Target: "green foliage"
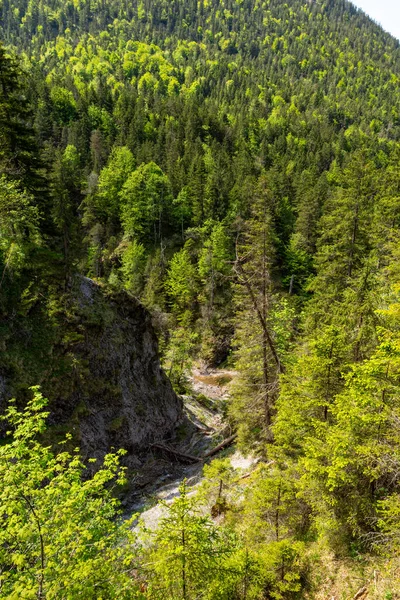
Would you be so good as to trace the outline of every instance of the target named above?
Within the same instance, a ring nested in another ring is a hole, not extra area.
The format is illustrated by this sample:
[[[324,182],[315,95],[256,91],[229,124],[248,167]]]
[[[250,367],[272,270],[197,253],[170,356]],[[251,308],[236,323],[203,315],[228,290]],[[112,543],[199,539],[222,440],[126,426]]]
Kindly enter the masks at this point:
[[[188,249],[185,247],[175,254],[171,260],[165,284],[165,288],[168,295],[172,300],[174,309],[179,317],[181,315],[186,315],[186,311],[193,310],[196,297],[197,277],[196,269],[192,262]]]
[[[46,200],[46,184],[40,173],[41,164],[39,159],[38,150],[32,125],[32,112],[26,96],[27,86],[18,64],[15,59],[6,54],[4,47],[0,43],[0,172],[21,183],[21,187],[34,195],[42,211],[48,207]]]
[[[224,513],[232,507],[240,492],[238,484],[238,476],[232,466],[229,458],[224,459],[215,459],[209,465],[205,465],[203,471],[203,480],[199,487],[199,495],[207,505],[214,517]]]
[[[2,267],[2,284],[7,271],[15,274],[22,269],[29,266],[29,260],[32,250],[41,243],[39,211],[33,202],[33,197],[25,191],[21,190],[18,184],[9,180],[3,175],[0,179],[0,263]]]
[[[172,331],[164,357],[163,365],[176,391],[181,392],[185,392],[188,385],[188,377],[190,374],[194,359],[194,352],[198,338],[198,334],[189,331],[191,316],[189,312],[182,315],[181,324]]]
[[[124,287],[129,291],[136,295],[140,295],[143,289],[144,279],[144,272],[146,261],[145,247],[134,240],[128,243],[127,247],[123,250],[121,271],[123,276]]]
[[[135,162],[134,158],[130,150],[126,147],[115,147],[110,156],[107,164],[101,171],[98,181],[98,185],[95,200],[95,206],[101,215],[106,215],[107,217],[115,220],[119,217],[120,209],[120,193],[125,182],[134,170]]]
[[[60,123],[64,125],[68,125],[76,116],[76,103],[73,96],[72,92],[64,88],[58,87],[52,87],[51,92],[51,99],[54,105],[55,117]]]
[[[159,249],[157,249],[154,254],[149,256],[146,264],[145,275],[146,282],[142,297],[142,302],[155,313],[163,308],[165,304],[165,296],[163,282],[165,274],[165,261]]]
[[[199,269],[199,274],[204,283],[210,281],[210,286],[214,286],[218,285],[218,280],[230,273],[229,265],[229,261],[231,257],[230,248],[230,240],[222,223],[218,223],[212,227],[210,237],[206,240],[200,253],[198,265]],[[213,289],[210,289],[210,297],[213,293]]]
[[[236,348],[236,365],[239,371],[239,377],[233,392],[231,415],[239,425],[239,441],[245,447],[271,441],[271,428],[275,399],[278,386],[277,377],[283,370],[281,352],[273,326],[274,303],[279,302],[278,296],[274,294],[272,277],[276,252],[271,207],[271,193],[263,176],[254,190],[251,209],[251,217],[244,225],[239,224],[234,270],[237,282],[235,299],[236,309],[236,329],[234,341]]]
[[[399,175],[399,97],[400,63],[398,43],[347,2],[214,1],[146,0],[130,5],[119,0],[63,3],[11,0],[0,7],[0,35],[21,56],[20,63],[0,45],[0,381],[9,380],[23,402],[23,389],[46,377],[57,387],[57,349],[82,338],[69,303],[74,274],[97,278],[103,286],[129,290],[151,310],[163,346],[165,366],[177,390],[185,391],[194,359],[215,367],[228,359],[237,372],[228,411],[241,447],[275,464],[258,470],[245,491],[225,461],[206,468],[203,495],[207,494],[223,529],[198,515],[187,517],[191,538],[186,555],[174,537],[179,511],[193,508],[187,496],[172,509],[175,521],[163,522],[166,545],[155,535],[155,571],[147,570],[152,596],[182,597],[182,561],[190,565],[188,598],[299,598],[307,573],[304,558],[316,542],[343,556],[378,549],[393,564],[398,536],[399,455],[398,412],[398,309],[400,196]],[[81,594],[92,594],[93,577],[106,577],[115,555],[109,561],[89,567],[88,592],[79,590],[85,569],[79,562],[76,575],[66,573]],[[29,564],[37,567],[37,541],[28,504],[18,503],[31,523],[25,552],[36,552]],[[65,536],[65,552],[72,546],[65,521],[48,540],[64,558],[61,537]],[[23,572],[30,595],[39,572],[22,563],[9,573]],[[76,366],[68,352],[64,364],[84,378],[84,366]],[[233,550],[223,530],[227,523],[237,531]],[[229,549],[219,563],[212,551],[226,543]],[[78,552],[67,566],[72,570],[81,558]],[[34,490],[45,497],[52,484]],[[170,563],[160,556],[166,548]]]
[[[122,212],[121,217],[125,235],[131,237],[136,237],[144,243],[156,243],[162,240],[169,217],[169,213],[172,200],[168,178],[156,164],[152,162],[141,166],[129,176],[122,189],[121,194]]]
[[[129,574],[135,563],[133,547],[134,538],[129,523],[121,526],[115,519],[118,513],[118,504],[113,495],[112,486],[124,483],[124,473],[119,466],[119,454],[108,455],[93,477],[81,479],[85,469],[77,451],[71,454],[60,447],[57,455],[39,441],[44,432],[47,414],[44,410],[46,403],[37,388],[33,390],[33,398],[21,413],[12,403],[5,416],[10,429],[6,443],[0,446],[0,476],[2,483],[0,494],[0,507],[2,518],[0,537],[0,581],[2,597],[9,599],[20,598],[76,598],[83,595],[87,598],[112,597],[133,598],[135,586]]]
[[[230,280],[232,257],[232,243],[226,227],[222,223],[212,224],[212,222],[206,222],[204,229],[208,229],[212,225],[211,232],[204,242],[198,258],[198,270],[203,291],[199,295],[199,299],[202,305],[202,339],[201,356],[208,364],[219,363],[226,353],[226,338],[229,333],[231,314],[230,308],[232,295]]]
[[[151,537],[151,546],[145,560],[149,567],[147,597],[153,599],[163,598],[188,600],[196,598],[201,593],[204,598],[228,598],[237,578],[237,573],[227,568],[226,560],[234,550],[235,539],[218,529],[209,518],[198,513],[196,509],[196,500],[189,496],[185,481],[179,488],[180,495],[170,506],[166,506],[167,515],[161,519],[158,529]]]
[[[70,268],[72,262],[79,257],[80,249],[79,233],[81,232],[78,211],[81,199],[82,175],[80,167],[80,157],[75,146],[69,144],[63,152],[56,152],[56,159],[53,166],[53,171],[51,175],[51,189],[53,201],[53,209],[52,211],[53,221],[58,231],[60,238],[60,243],[67,269]]]

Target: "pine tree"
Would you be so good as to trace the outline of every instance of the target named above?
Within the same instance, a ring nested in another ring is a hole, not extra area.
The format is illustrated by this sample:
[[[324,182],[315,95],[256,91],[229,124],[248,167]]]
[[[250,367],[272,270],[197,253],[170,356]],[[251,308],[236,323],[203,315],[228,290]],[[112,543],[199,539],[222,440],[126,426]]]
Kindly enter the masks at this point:
[[[6,312],[18,303],[21,289],[29,285],[29,274],[28,281],[21,282],[19,278],[23,273],[28,274],[35,266],[34,255],[43,244],[43,240],[40,225],[41,225],[39,212],[33,198],[28,192],[21,190],[17,182],[10,181],[3,174],[0,178],[0,312]]]
[[[234,539],[223,534],[209,518],[198,513],[196,499],[189,496],[185,481],[179,488],[180,496],[169,506],[165,506],[167,513],[162,519],[157,530],[150,538],[152,543],[144,563],[149,565],[147,572],[148,583],[146,594],[149,599],[194,600],[200,594],[209,599],[217,597],[225,599],[229,597],[237,577],[226,566],[226,559],[233,551]]]
[[[44,218],[48,217],[47,211],[49,207],[45,181],[42,176],[42,166],[40,160],[34,132],[32,128],[33,115],[27,99],[23,83],[23,75],[15,59],[8,56],[3,46],[0,43],[0,173],[20,182],[23,188],[33,195]]]
[[[237,285],[236,301],[237,305],[235,344],[238,348],[236,354],[236,365],[242,375],[234,392],[234,401],[232,405],[232,414],[239,421],[243,437],[248,441],[260,438],[271,441],[271,426],[278,386],[278,375],[284,371],[274,333],[271,319],[274,301],[272,275],[275,251],[274,244],[274,233],[271,215],[271,197],[265,181],[261,179],[252,208],[252,218],[238,230],[236,245],[236,258],[234,263]]]
[[[51,190],[53,203],[52,213],[54,222],[61,238],[61,246],[64,258],[66,273],[69,274],[74,261],[76,262],[80,257],[80,235],[81,231],[78,213],[82,198],[82,175],[80,167],[80,158],[75,147],[69,144],[63,152],[57,151],[51,175]]]
[[[213,225],[209,235],[204,242],[198,258],[198,270],[202,286],[202,290],[199,297],[202,307],[202,358],[210,365],[220,363],[227,354],[227,349],[230,339],[230,334],[232,315],[230,310],[232,294],[231,290],[232,268],[232,244],[226,228],[221,222]],[[206,223],[204,229],[208,229],[213,223]]]
[[[342,311],[340,305],[346,292],[366,265],[371,248],[371,222],[373,202],[376,194],[374,174],[374,166],[365,151],[358,151],[339,176],[339,185],[325,207],[325,212],[320,222],[320,236],[317,243],[317,253],[315,259],[316,275],[309,288],[314,292],[313,306],[315,307],[312,324],[319,323],[326,323],[326,316],[335,315],[335,307]]]

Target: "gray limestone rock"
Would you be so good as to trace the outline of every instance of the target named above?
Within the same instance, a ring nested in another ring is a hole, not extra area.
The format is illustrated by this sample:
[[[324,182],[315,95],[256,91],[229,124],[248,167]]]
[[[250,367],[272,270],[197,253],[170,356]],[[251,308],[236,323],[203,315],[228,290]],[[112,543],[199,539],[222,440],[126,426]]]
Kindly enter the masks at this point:
[[[182,419],[182,401],[174,392],[168,379],[160,365],[157,341],[148,311],[134,298],[123,292],[107,292],[92,280],[77,276],[69,293],[69,306],[64,319],[62,314],[59,318],[62,323],[59,337],[49,353],[49,365],[44,365],[41,380],[27,383],[41,385],[42,392],[50,401],[50,437],[52,431],[62,438],[68,430],[73,434],[73,442],[79,444],[84,459],[93,458],[102,459],[105,453],[113,449],[124,448],[128,453],[123,463],[132,468],[138,467],[154,441],[161,440],[173,432]],[[6,383],[0,376],[0,393],[5,389]]]

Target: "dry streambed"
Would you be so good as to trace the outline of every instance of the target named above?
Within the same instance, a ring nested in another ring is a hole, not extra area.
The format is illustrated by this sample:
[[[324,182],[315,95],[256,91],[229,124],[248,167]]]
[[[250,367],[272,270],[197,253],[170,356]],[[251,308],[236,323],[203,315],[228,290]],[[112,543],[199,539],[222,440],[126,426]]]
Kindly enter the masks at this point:
[[[185,478],[193,495],[201,481],[204,462],[217,455],[216,450],[221,446],[221,451],[229,447],[228,453],[232,466],[238,471],[238,475],[250,471],[255,462],[253,457],[246,458],[232,446],[234,436],[228,425],[224,422],[223,413],[226,403],[229,399],[229,385],[236,375],[234,371],[223,370],[203,371],[196,367],[192,372],[191,383],[194,395],[184,397],[185,412],[187,417],[186,428],[191,430],[189,435],[182,434],[182,442],[175,440],[170,444],[157,445],[155,450],[160,456],[159,460],[166,460],[164,473],[145,489],[144,492],[130,508],[132,512],[141,512],[140,518],[147,528],[155,528],[167,510],[166,505],[170,504],[179,494],[179,486]]]

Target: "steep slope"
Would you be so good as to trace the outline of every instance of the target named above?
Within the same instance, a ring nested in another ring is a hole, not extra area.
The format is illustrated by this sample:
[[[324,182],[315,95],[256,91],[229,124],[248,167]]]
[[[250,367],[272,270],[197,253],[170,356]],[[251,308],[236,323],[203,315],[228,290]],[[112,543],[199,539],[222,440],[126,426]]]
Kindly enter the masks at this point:
[[[148,312],[135,300],[124,295],[105,295],[95,283],[87,279],[80,279],[76,298],[79,308],[76,315],[80,339],[74,341],[72,349],[74,363],[81,366],[84,372],[75,379],[68,373],[61,377],[56,373],[56,384],[61,394],[54,399],[49,383],[43,383],[52,397],[53,417],[54,422],[67,422],[75,418],[82,451],[85,457],[101,456],[112,447],[121,447],[128,451],[130,465],[134,465],[139,454],[145,455],[150,443],[159,440],[174,431],[182,417],[182,402],[175,394],[166,376],[160,367],[157,342]]]
[[[192,595],[247,598],[348,597],[395,598],[399,588],[400,440],[399,262],[400,250],[400,44],[346,1],[208,0],[74,1],[7,0],[1,4],[0,27],[9,52],[17,51],[27,74],[16,87],[16,64],[0,50],[0,390],[12,382],[19,400],[23,400],[29,384],[40,383],[52,401],[52,437],[71,429],[87,454],[101,455],[110,444],[127,445],[134,468],[143,448],[178,421],[181,406],[159,369],[147,309],[157,327],[163,363],[176,389],[186,392],[193,359],[201,360],[205,368],[227,361],[236,374],[225,410],[239,447],[257,457],[258,465],[251,477],[235,482],[225,461],[210,465],[207,487],[223,512],[229,510],[229,535],[236,530],[233,555],[228,551],[228,569],[235,581],[210,562],[212,543],[206,542],[201,579],[194,570]],[[152,565],[143,582],[154,581],[154,597],[188,597],[179,582],[182,535],[168,554],[162,529],[156,554],[141,565]],[[349,586],[340,575],[331,591],[334,571],[349,573]],[[215,539],[225,532],[224,514],[221,520]],[[227,504],[222,492],[237,488]],[[169,562],[178,567],[171,581]]]
[[[84,458],[102,458],[110,448],[124,448],[128,453],[125,463],[132,467],[140,466],[140,456],[145,456],[150,444],[172,433],[182,418],[182,403],[173,391],[170,383],[160,367],[157,342],[148,312],[134,299],[125,294],[107,294],[90,279],[78,278],[64,298],[64,306],[59,311],[55,321],[36,323],[40,329],[24,339],[20,338],[5,345],[5,353],[8,358],[8,369],[0,367],[0,406],[4,409],[6,400],[15,394],[20,397],[24,386],[38,384],[49,399],[51,434],[53,441],[68,431],[73,434],[73,443],[79,445]],[[18,324],[28,332],[35,320],[32,315]],[[34,373],[28,358],[36,356]]]
[[[53,439],[69,430],[73,433],[73,442],[79,445],[85,458],[103,456],[112,447],[124,447],[128,453],[128,464],[134,466],[139,454],[145,452],[152,441],[161,439],[175,428],[181,418],[182,406],[160,366],[157,341],[148,312],[137,300],[124,292],[114,293],[105,290],[91,280],[77,275],[77,266],[68,260],[69,235],[64,227],[64,258],[55,250],[56,225],[65,210],[65,198],[61,194],[58,215],[52,204],[51,186],[41,160],[31,124],[32,113],[26,100],[23,80],[16,64],[0,47],[0,349],[0,413],[4,412],[8,400],[14,396],[19,404],[31,396],[28,387],[39,385],[48,396]],[[1,420],[2,433],[7,425]]]
[[[187,2],[180,0],[172,2],[134,2],[129,5],[115,0],[109,3],[83,2],[65,4],[57,1],[37,3],[32,1],[8,1],[2,4],[1,38],[34,58],[47,72],[68,75],[68,85],[87,82],[92,89],[102,85],[120,93],[120,84],[137,84],[139,93],[153,87],[156,92],[175,94],[179,91],[200,93],[205,99],[229,102],[229,113],[236,104],[244,104],[251,98],[258,101],[251,108],[268,107],[273,93],[280,90],[286,100],[295,94],[301,113],[308,102],[320,112],[327,108],[333,113],[328,116],[337,129],[367,118],[381,119],[385,125],[393,124],[397,117],[392,111],[391,96],[396,93],[399,70],[399,43],[346,0],[303,2],[299,0],[283,3],[276,0],[261,1]],[[148,76],[140,83],[146,61],[145,45],[139,49],[135,41],[149,45],[148,52],[155,55],[150,69],[154,82]],[[161,58],[152,44],[157,44],[166,55]],[[84,76],[90,74],[91,82]]]

